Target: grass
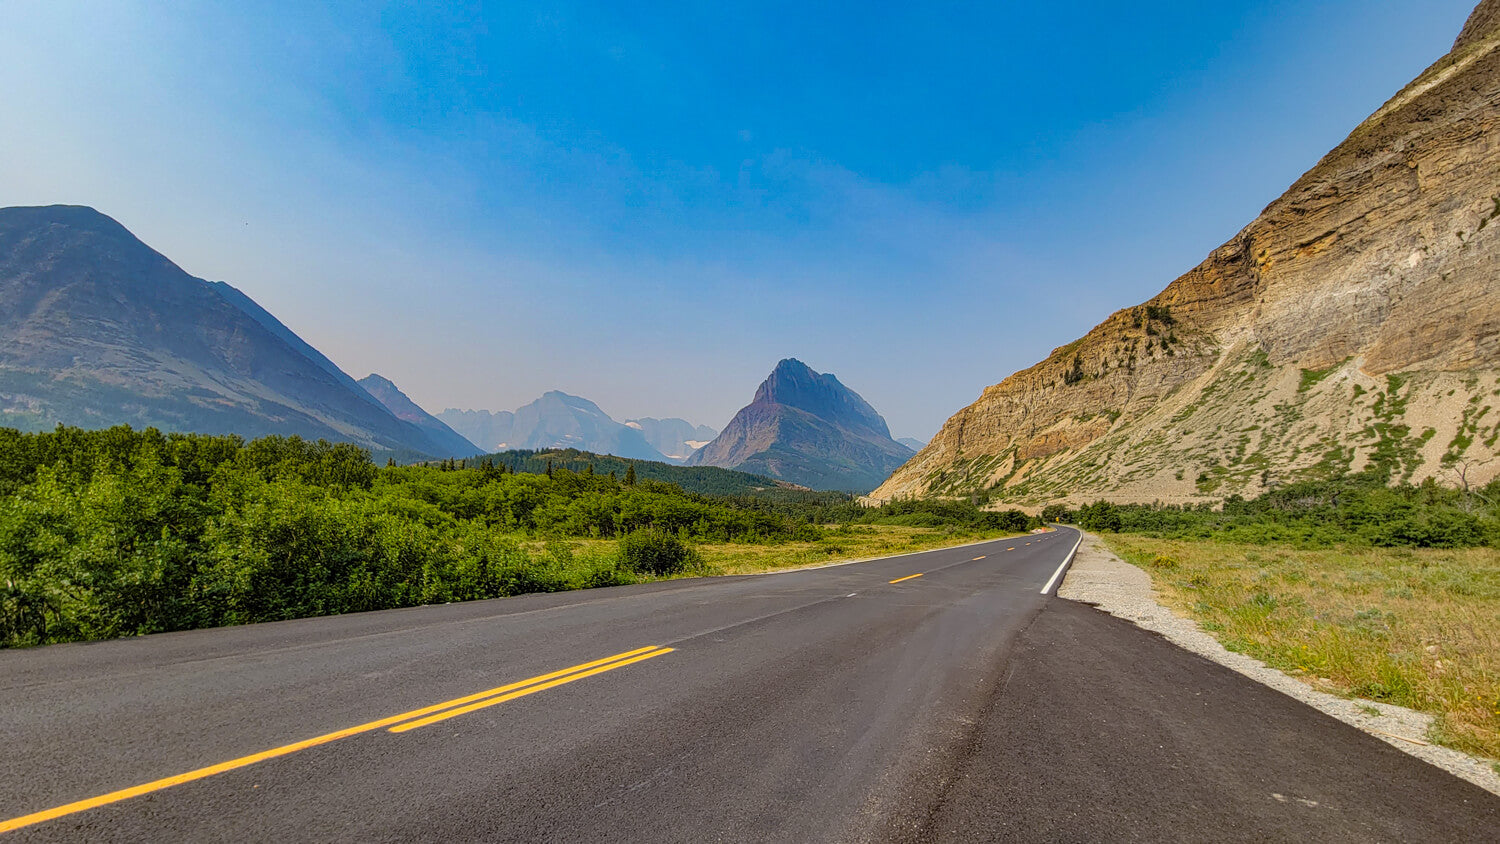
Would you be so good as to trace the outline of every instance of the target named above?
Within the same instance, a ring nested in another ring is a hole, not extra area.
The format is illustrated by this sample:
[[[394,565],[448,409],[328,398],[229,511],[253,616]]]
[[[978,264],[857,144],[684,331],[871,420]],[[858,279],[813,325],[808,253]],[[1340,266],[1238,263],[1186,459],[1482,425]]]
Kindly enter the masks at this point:
[[[1288,673],[1330,683],[1341,694],[1400,705],[1437,715],[1430,739],[1456,749],[1500,760],[1500,549],[1435,549],[1341,548],[1306,550],[1277,546],[1161,540],[1129,535],[1109,535],[1106,543],[1122,558],[1148,571],[1165,604],[1196,621],[1231,650],[1250,655]]]
[[[692,545],[704,559],[702,569],[684,572],[683,576],[736,575],[813,566],[835,562],[873,558],[933,549],[1014,535],[1001,531],[969,531],[950,528],[926,528],[892,525],[853,525],[846,529],[832,526],[824,539],[813,542],[786,542],[775,544],[731,543],[702,543]],[[614,553],[619,540],[585,539],[566,539],[525,543],[529,551],[538,552],[553,544],[562,543],[578,556],[602,559]]]
[[[1013,535],[1003,531],[962,531],[949,528],[924,528],[890,525],[854,525],[846,531],[834,530],[818,542],[791,542],[773,546],[734,544],[706,544],[698,546],[708,568],[715,574],[744,574],[825,564],[831,562],[872,558],[933,549]]]

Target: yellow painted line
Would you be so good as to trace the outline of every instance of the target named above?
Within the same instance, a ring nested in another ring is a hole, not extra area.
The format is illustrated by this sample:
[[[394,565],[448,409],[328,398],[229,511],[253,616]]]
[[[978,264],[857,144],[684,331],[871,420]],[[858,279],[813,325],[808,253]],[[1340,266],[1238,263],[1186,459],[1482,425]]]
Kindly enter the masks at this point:
[[[391,727],[388,732],[399,733],[425,726],[453,717],[512,700],[591,676],[613,670],[631,664],[673,652],[673,648],[661,648],[653,651],[574,674],[485,700]]]
[[[1005,550],[1008,551],[1013,551],[1016,549],[1013,547],[1009,547]]]
[[[554,678],[569,677],[568,681],[671,651],[650,645],[473,694],[391,716],[195,770],[14,818],[0,821],[0,833],[6,832],[213,776],[363,733],[372,731],[524,687],[533,687],[537,690],[561,683],[546,683]]]
[[[973,557],[971,561],[977,561],[985,559],[987,557],[982,555],[974,558]]]
[[[894,584],[923,576],[923,573],[917,573],[889,581],[890,584]]]

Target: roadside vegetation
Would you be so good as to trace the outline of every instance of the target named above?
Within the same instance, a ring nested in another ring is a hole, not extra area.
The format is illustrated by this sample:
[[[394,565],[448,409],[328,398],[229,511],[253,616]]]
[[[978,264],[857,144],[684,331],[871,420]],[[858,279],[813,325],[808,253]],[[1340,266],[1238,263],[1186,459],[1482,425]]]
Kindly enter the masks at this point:
[[[1443,549],[1357,547],[1313,548],[1214,541],[1167,540],[1119,533],[1104,540],[1122,558],[1146,570],[1166,604],[1197,622],[1231,650],[1250,655],[1328,691],[1395,704],[1438,715],[1431,739],[1461,750],[1500,760],[1500,551],[1492,548]]]
[[[1092,504],[1073,512],[1054,507],[1048,515],[1073,521],[1100,534],[1118,555],[1148,572],[1164,602],[1218,638],[1230,650],[1250,655],[1327,691],[1409,707],[1438,716],[1429,739],[1462,750],[1500,760],[1500,507],[1500,482],[1476,489],[1446,488],[1434,483],[1386,487],[1377,477],[1359,476],[1289,486],[1252,500],[1229,498],[1221,509]]]
[[[1451,548],[1480,547],[1500,548],[1500,479],[1481,488],[1450,488],[1429,480],[1420,485],[1402,484],[1389,487],[1381,474],[1366,474],[1325,481],[1299,482],[1249,500],[1232,495],[1219,506],[1118,505],[1100,501],[1073,512],[1057,505],[1044,510],[1044,517],[1075,520],[1087,530],[1132,533],[1161,538],[1212,539],[1246,543],[1274,542],[1309,548],[1349,544],[1357,546]]]
[[[170,435],[121,427],[98,431],[63,428],[41,434],[0,428],[0,646],[22,646],[630,583],[670,576],[748,571],[896,552],[1027,530],[1037,522],[1019,512],[989,513],[963,502],[913,502],[878,510],[863,509],[846,495],[779,489],[760,495],[714,496],[686,492],[675,485],[638,477],[631,464],[605,475],[586,462],[578,472],[542,462],[540,473],[515,472],[503,461],[377,467],[368,453],[351,445],[273,437],[246,442],[235,436]]]

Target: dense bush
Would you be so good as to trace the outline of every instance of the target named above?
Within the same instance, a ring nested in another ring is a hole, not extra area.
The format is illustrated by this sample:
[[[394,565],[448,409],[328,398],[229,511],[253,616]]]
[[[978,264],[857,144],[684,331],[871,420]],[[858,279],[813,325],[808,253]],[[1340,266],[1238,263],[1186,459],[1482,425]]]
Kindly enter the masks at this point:
[[[685,492],[677,486],[627,472],[622,476],[543,465],[537,474],[517,473],[492,460],[437,466],[375,467],[367,452],[350,445],[271,436],[248,443],[235,436],[170,435],[121,427],[98,431],[63,428],[36,435],[0,428],[0,646],[79,640],[625,583],[693,570],[700,564],[691,542],[771,543],[820,540],[826,524],[880,521],[987,530],[1027,525],[1025,515],[986,513],[969,504],[916,502],[881,510],[861,509],[847,495],[778,489],[765,496],[717,498]],[[622,538],[618,552],[575,555],[560,538]]]
[[[633,572],[657,576],[673,575],[701,565],[701,557],[674,535],[654,528],[635,531],[623,537],[618,549],[621,565]]]
[[[815,537],[819,528],[783,514],[740,508],[648,479],[633,484],[587,471],[515,475],[490,464],[456,472],[424,467],[375,467],[365,451],[350,445],[269,436],[249,443],[232,436],[167,435],[121,427],[100,432],[63,428],[39,435],[0,428],[0,646],[78,640],[614,584],[681,571],[696,559],[687,540],[766,542]],[[521,544],[527,538],[624,536],[645,537],[627,542],[628,560],[606,555],[576,557],[559,542],[529,553]]]

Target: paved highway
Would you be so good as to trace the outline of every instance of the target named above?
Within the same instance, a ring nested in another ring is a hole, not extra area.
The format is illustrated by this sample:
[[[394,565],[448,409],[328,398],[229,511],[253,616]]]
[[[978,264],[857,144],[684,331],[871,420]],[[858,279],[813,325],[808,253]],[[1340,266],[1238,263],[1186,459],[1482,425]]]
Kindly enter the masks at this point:
[[[1267,689],[1091,608],[1042,594],[1078,537],[1062,532],[856,564],[765,576],[693,580],[0,652],[0,829],[17,841],[703,841],[1496,840],[1500,799]]]

